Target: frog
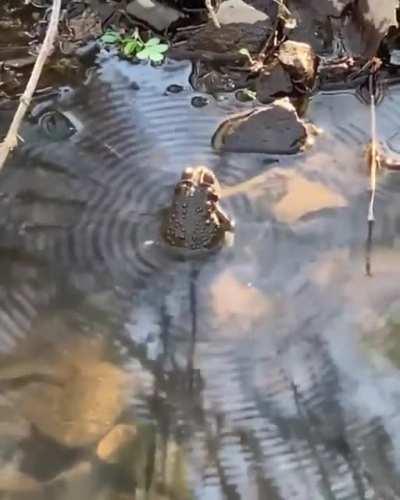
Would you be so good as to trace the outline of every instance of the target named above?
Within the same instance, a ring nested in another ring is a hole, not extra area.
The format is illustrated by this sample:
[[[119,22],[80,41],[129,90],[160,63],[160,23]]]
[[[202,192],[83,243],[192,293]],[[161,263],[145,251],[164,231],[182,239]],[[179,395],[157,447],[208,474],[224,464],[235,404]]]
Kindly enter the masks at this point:
[[[228,232],[232,233],[235,226],[234,222],[221,207],[219,201],[221,197],[221,186],[216,176],[212,170],[204,166],[190,167],[185,169],[175,187],[171,205],[165,212],[161,228],[161,237],[170,247],[192,251],[211,250],[220,248],[226,239]]]

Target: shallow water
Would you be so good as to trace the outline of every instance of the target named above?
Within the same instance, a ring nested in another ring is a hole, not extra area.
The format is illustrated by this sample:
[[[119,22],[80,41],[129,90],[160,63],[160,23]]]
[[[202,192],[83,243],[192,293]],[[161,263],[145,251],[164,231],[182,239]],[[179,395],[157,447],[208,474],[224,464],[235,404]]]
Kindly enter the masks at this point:
[[[379,177],[371,277],[365,275],[365,242],[367,234],[368,178],[362,150],[369,139],[369,109],[352,93],[317,95],[310,103],[306,118],[322,130],[311,147],[301,154],[282,157],[257,154],[215,153],[210,141],[219,124],[233,114],[255,105],[236,102],[234,96],[208,97],[207,107],[193,107],[194,93],[189,84],[191,64],[170,62],[160,68],[128,64],[101,54],[98,67],[85,85],[42,106],[20,132],[25,141],[2,174],[0,251],[2,272],[0,323],[0,443],[0,498],[77,499],[294,499],[392,499],[400,497],[398,470],[400,463],[399,420],[400,398],[398,339],[400,319],[399,285],[400,185],[397,174],[384,172]],[[213,168],[224,188],[223,206],[236,220],[235,244],[204,260],[187,261],[170,256],[158,239],[160,216],[184,167],[200,164]],[[391,157],[400,154],[400,87],[391,87],[377,110],[379,136]],[[136,429],[135,439],[122,438],[122,451],[103,455],[117,440],[113,431],[119,423]],[[42,116],[54,108],[59,112],[56,132]]]

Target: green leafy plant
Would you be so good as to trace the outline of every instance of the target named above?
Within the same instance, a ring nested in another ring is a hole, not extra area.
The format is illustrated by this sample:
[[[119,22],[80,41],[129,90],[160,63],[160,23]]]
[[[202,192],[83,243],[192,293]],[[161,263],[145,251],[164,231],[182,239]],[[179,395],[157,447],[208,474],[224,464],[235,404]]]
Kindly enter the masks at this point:
[[[136,57],[142,60],[149,60],[155,62],[160,62],[164,59],[165,53],[168,49],[168,45],[161,42],[159,38],[155,37],[151,38],[145,42],[141,38],[138,30],[135,30],[133,34],[127,36],[121,35],[117,32],[108,29],[101,38],[101,41],[106,45],[117,45],[121,53],[126,57],[131,58]]]

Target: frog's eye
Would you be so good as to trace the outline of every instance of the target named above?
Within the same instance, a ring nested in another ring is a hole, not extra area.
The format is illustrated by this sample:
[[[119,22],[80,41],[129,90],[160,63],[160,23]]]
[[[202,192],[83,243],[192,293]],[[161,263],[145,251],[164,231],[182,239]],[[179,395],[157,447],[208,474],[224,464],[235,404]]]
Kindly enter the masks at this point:
[[[210,186],[214,185],[215,183],[215,178],[213,174],[211,172],[207,171],[203,171],[202,174],[200,182],[203,184]]]
[[[182,174],[181,179],[183,180],[187,180],[192,178],[193,176],[194,171],[193,168],[189,167],[187,168],[186,168]]]

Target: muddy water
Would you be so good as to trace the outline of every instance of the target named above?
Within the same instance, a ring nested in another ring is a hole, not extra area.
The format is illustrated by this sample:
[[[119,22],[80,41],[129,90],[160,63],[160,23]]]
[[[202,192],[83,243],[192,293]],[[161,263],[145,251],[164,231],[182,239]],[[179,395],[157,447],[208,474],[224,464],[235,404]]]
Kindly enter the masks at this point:
[[[215,154],[210,141],[217,127],[232,114],[254,107],[227,94],[217,99],[194,93],[189,84],[190,64],[168,62],[161,68],[127,64],[104,55],[86,84],[40,105],[20,132],[25,141],[1,175],[0,444],[0,498],[9,499],[239,499],[393,499],[399,497],[400,436],[398,426],[400,399],[399,366],[400,305],[399,298],[400,183],[396,173],[382,173],[379,178],[372,262],[373,277],[365,277],[365,242],[367,234],[368,182],[363,150],[369,139],[369,109],[352,93],[320,94],[311,101],[306,118],[321,129],[313,146],[300,154],[283,157],[254,154]],[[167,206],[183,168],[202,164],[213,168],[223,187],[222,207],[236,219],[235,243],[207,259],[187,261],[168,254],[159,237],[162,209]],[[400,154],[400,88],[391,87],[377,110],[378,129],[383,146],[393,158]],[[207,105],[198,109],[193,97],[205,97]]]

